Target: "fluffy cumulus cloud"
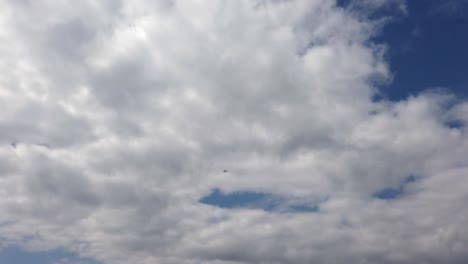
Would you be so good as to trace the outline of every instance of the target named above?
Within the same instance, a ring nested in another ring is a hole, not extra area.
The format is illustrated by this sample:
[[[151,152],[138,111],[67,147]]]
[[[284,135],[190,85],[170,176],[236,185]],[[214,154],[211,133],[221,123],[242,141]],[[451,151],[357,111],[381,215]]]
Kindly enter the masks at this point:
[[[60,248],[103,263],[395,263],[465,263],[468,256],[468,212],[465,207],[468,200],[468,136],[464,126],[468,115],[468,103],[440,90],[431,90],[397,102],[373,99],[379,93],[378,86],[390,82],[392,76],[385,58],[387,47],[370,42],[388,19],[371,19],[365,14],[382,7],[401,15],[406,10],[402,1],[358,1],[346,7],[330,0],[160,1],[139,0],[131,1],[76,1],[0,1],[0,223],[0,247],[19,246],[28,250],[45,251]],[[315,212],[279,212],[249,208],[223,208],[200,203],[215,188],[219,192],[261,192],[269,195],[314,202]],[[399,194],[384,200],[375,193],[391,188]]]

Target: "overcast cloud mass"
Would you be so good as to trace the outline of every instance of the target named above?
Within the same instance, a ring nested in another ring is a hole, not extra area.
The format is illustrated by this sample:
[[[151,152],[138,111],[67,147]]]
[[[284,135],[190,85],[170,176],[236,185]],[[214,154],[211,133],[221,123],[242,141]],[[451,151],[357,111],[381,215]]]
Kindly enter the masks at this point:
[[[329,0],[185,1],[166,0],[96,1],[0,0],[0,247],[19,246],[27,250],[44,251],[61,248],[105,264],[148,263],[335,263],[386,263],[390,264],[465,263],[468,258],[468,136],[464,125],[468,120],[468,103],[438,87],[400,101],[374,100],[381,85],[391,82],[393,76],[385,56],[388,47],[372,43],[371,39],[393,18],[368,15],[383,7],[398,17],[407,14],[404,1],[358,1],[344,8]],[[251,208],[222,208],[201,203],[215,188],[223,192],[263,192],[284,201],[298,200],[317,209],[313,212],[270,211]],[[390,188],[399,192],[394,199],[381,199],[377,193]]]

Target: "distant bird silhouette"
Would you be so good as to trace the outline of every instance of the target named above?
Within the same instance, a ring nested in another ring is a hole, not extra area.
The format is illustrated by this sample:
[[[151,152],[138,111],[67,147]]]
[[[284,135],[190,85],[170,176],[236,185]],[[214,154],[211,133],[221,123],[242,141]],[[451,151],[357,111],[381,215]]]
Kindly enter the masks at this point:
[[[226,169],[221,172],[226,173],[229,171],[227,170]]]

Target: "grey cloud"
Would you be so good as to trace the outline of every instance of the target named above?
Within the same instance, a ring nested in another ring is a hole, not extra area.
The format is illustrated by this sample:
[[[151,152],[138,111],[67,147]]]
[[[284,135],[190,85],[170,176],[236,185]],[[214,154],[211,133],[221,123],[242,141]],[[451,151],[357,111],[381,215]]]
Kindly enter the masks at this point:
[[[50,147],[64,147],[85,142],[93,138],[94,131],[91,124],[83,118],[69,113],[62,107],[53,103],[49,104],[41,102],[17,100],[16,105],[8,102],[5,107],[4,117],[7,118],[0,125],[2,132],[0,136],[0,140],[4,142],[17,142],[31,144],[44,144]]]

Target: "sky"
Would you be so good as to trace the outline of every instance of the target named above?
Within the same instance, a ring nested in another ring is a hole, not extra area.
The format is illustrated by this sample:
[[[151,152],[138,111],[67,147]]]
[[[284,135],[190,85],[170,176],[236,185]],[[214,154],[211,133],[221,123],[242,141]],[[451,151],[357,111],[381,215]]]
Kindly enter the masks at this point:
[[[410,1],[400,0],[276,0],[202,1],[150,0],[16,1],[0,0],[0,159],[0,262],[19,264],[122,264],[127,263],[200,264],[306,263],[463,264],[468,258],[468,160],[468,110],[467,87],[468,0],[445,0]]]
[[[468,83],[466,75],[468,71],[468,53],[465,48],[468,44],[468,30],[466,26],[468,22],[468,0],[451,0],[447,1],[433,0],[407,2],[408,15],[395,20],[384,28],[382,33],[375,38],[375,42],[389,44],[388,61],[394,75],[394,79],[389,87],[384,89],[386,97],[394,101],[404,99],[409,95],[414,95],[425,89],[433,87],[443,87],[459,97],[467,98],[468,94],[466,89]]]

